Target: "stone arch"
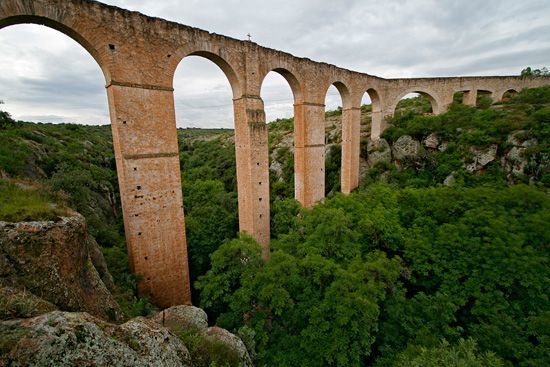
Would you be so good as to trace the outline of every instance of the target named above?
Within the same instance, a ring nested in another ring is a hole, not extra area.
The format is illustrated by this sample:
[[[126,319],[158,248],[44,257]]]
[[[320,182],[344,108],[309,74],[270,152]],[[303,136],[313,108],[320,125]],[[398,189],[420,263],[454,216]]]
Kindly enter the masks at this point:
[[[175,54],[179,56],[171,63],[170,68],[171,66],[172,84],[177,68],[186,57],[191,56],[198,56],[210,60],[219,67],[227,78],[231,87],[234,100],[240,98],[243,94],[242,83],[236,70],[225,58],[212,51],[202,50],[198,50],[186,51],[178,50]]]
[[[265,79],[270,72],[275,72],[282,76],[286,80],[290,87],[293,95],[294,103],[296,104],[302,102],[303,98],[303,94],[301,84],[297,77],[295,73],[284,67],[275,67],[270,69],[261,77],[259,85],[260,87],[260,92],[263,85]]]
[[[342,108],[347,109],[352,107],[352,96],[350,90],[347,85],[342,80],[336,80],[325,86],[324,90],[324,94],[322,94],[322,98],[324,102],[329,88],[332,86],[336,87],[340,95],[342,102]]]
[[[371,124],[371,140],[375,141],[379,140],[381,134],[385,128],[383,118],[383,110],[382,101],[379,93],[377,89],[370,87],[363,92],[361,98],[365,93],[368,94],[371,100],[372,111]]]
[[[91,41],[74,28],[53,19],[47,17],[36,15],[16,15],[0,19],[0,30],[6,27],[15,25],[28,24],[42,25],[60,32],[74,40],[88,52],[93,58],[101,69],[107,84],[110,80],[110,73],[103,59],[98,47],[94,46]]]
[[[497,97],[497,96],[494,90],[488,89],[479,88],[476,92],[476,97],[475,106],[477,106],[480,99],[481,98],[485,96],[489,97],[492,101],[493,103],[498,100],[494,98]]]
[[[443,104],[439,99],[439,96],[433,91],[426,88],[410,88],[400,93],[394,100],[390,106],[389,110],[392,116],[395,112],[395,110],[400,100],[407,95],[411,93],[417,93],[422,95],[428,98],[431,104],[433,113],[438,114],[442,112]]]
[[[363,96],[366,92],[369,96],[371,100],[373,114],[375,112],[380,112],[382,111],[382,107],[380,95],[378,91],[376,89],[372,88],[368,88],[363,94]]]
[[[514,95],[519,93],[518,88],[508,88],[503,90],[502,90],[497,93],[494,93],[495,99],[497,101],[498,101],[502,102],[507,94],[509,94]]]

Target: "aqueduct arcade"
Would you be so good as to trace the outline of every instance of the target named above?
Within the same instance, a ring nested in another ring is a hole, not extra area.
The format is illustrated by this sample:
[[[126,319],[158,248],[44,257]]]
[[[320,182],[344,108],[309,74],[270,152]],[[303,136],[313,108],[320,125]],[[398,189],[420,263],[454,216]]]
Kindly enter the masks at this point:
[[[434,114],[443,113],[452,102],[454,92],[465,92],[464,103],[475,104],[478,89],[491,92],[493,100],[500,100],[507,91],[550,84],[549,78],[495,77],[478,77],[387,79],[348,70],[260,46],[252,42],[238,40],[89,0],[1,0],[0,5],[0,28],[23,23],[41,24],[55,29],[73,38],[89,52],[99,65],[105,77],[127,242],[133,271],[143,275],[140,291],[151,296],[158,305],[166,306],[191,302],[173,89],[174,73],[181,60],[190,55],[200,56],[210,60],[220,67],[229,80],[233,95],[240,230],[251,234],[263,247],[264,257],[268,257],[270,232],[268,143],[264,107],[260,92],[264,78],[271,70],[281,74],[289,84],[294,97],[295,198],[305,206],[311,206],[324,197],[325,131],[325,96],[329,87],[334,84],[342,98],[342,164],[341,185],[343,193],[349,193],[359,185],[359,168],[361,99],[365,93],[369,93],[373,106],[371,137],[376,141],[386,127],[385,117],[392,115],[399,100],[408,93],[417,92],[429,96]]]

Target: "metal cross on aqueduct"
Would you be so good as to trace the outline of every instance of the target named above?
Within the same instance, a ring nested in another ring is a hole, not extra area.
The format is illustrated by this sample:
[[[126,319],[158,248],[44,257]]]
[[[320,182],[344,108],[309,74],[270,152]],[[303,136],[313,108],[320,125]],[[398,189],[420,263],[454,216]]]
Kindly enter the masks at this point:
[[[347,194],[359,185],[359,170],[361,98],[367,92],[372,100],[371,138],[376,141],[386,126],[384,117],[392,115],[399,100],[413,91],[428,96],[435,114],[443,113],[452,101],[455,92],[465,92],[464,104],[474,105],[478,91],[489,91],[494,101],[500,100],[505,92],[550,84],[550,78],[526,78],[514,76],[387,79],[348,70],[260,46],[252,42],[238,40],[89,0],[0,0],[0,28],[21,23],[41,24],[57,30],[73,38],[89,52],[100,66],[105,77],[126,235],[132,270],[144,276],[139,291],[148,295],[160,306],[190,303],[191,299],[173,91],[174,73],[181,60],[192,54],[209,59],[220,67],[229,80],[233,94],[240,230],[249,233],[262,245],[264,257],[268,258],[270,233],[268,143],[264,107],[260,92],[263,79],[271,70],[280,74],[289,82],[294,99],[295,197],[303,206],[311,206],[324,197],[325,153],[325,95],[331,84],[337,88],[343,100],[341,188]]]

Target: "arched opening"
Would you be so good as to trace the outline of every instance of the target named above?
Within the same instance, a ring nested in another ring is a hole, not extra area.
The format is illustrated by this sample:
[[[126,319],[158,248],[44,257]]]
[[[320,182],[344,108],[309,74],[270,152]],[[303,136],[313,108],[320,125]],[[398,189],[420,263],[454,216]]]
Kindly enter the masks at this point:
[[[426,92],[420,91],[413,91],[415,92],[408,93],[402,96],[397,103],[394,110],[394,115],[397,116],[405,114],[431,114],[437,112],[437,103],[434,97]]]
[[[261,97],[264,103],[264,108],[270,136],[269,153],[270,185],[270,196],[272,200],[281,199],[294,198],[294,151],[294,103],[295,99],[292,85],[297,88],[298,84],[293,75],[289,72],[283,69],[277,69],[268,73],[264,79],[261,86]]]
[[[325,196],[329,196],[341,191],[341,173],[342,151],[342,120],[344,107],[349,108],[349,92],[346,86],[340,82],[334,82],[328,89],[325,96]]]
[[[500,101],[506,103],[504,102],[508,102],[518,94],[518,91],[514,89],[510,89],[506,91],[505,91],[502,96]]]
[[[233,97],[240,92],[238,83],[233,72],[225,62],[214,55],[198,52],[186,57],[178,64],[174,77],[174,95],[176,118],[178,130],[178,138],[188,253],[192,291],[192,298],[195,303],[199,302],[199,296],[194,287],[194,282],[210,268],[210,254],[214,251],[227,239],[236,238],[238,231],[238,211],[234,130]]]
[[[453,94],[453,103],[456,104],[464,104],[465,100],[465,96],[467,92],[463,91],[458,91]]]
[[[118,180],[117,176],[105,83],[105,71],[100,67],[83,40],[65,27],[39,18],[22,17],[4,20],[0,27],[11,26],[0,29],[0,97],[4,102],[0,108],[10,113],[17,122],[0,128],[0,180],[14,182],[18,185],[23,181],[23,187],[34,187],[42,193],[53,192],[58,193],[49,199],[76,210],[86,218],[88,233],[95,238],[98,248],[90,241],[90,249],[99,249],[103,253],[109,270],[121,293],[116,293],[131,305],[136,288],[128,281],[131,277],[126,247]],[[98,267],[99,272],[108,288],[114,292],[113,281]],[[48,26],[15,23],[37,21]]]
[[[493,103],[493,92],[488,90],[477,90],[476,105],[477,107],[482,108],[486,108],[490,107]]]

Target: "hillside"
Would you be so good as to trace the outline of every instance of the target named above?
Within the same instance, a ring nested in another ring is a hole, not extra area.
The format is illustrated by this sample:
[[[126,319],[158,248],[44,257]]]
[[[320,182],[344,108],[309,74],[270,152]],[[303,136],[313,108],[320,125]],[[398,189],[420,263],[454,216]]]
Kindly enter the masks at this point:
[[[550,179],[550,88],[527,89],[503,103],[491,106],[481,99],[478,109],[455,104],[444,115],[431,116],[429,102],[422,97],[402,101],[390,127],[379,142],[370,142],[370,106],[363,106],[361,134],[361,185],[351,196],[338,195],[341,133],[341,111],[326,112],[326,201],[307,211],[293,201],[293,119],[282,119],[269,124],[272,231],[272,260],[263,264],[258,244],[246,237],[238,238],[234,140],[232,130],[179,129],[179,145],[194,301],[207,311],[211,322],[241,335],[257,365],[321,366],[326,365],[427,366],[450,365],[454,357],[469,366],[546,366],[550,360],[549,330],[550,300],[549,263]],[[85,217],[90,238],[95,239],[115,283],[110,288],[124,318],[152,313],[155,306],[135,295],[138,279],[130,274],[124,238],[110,127],[42,124],[13,121],[6,113],[0,114],[0,221],[54,220],[74,209]]]

